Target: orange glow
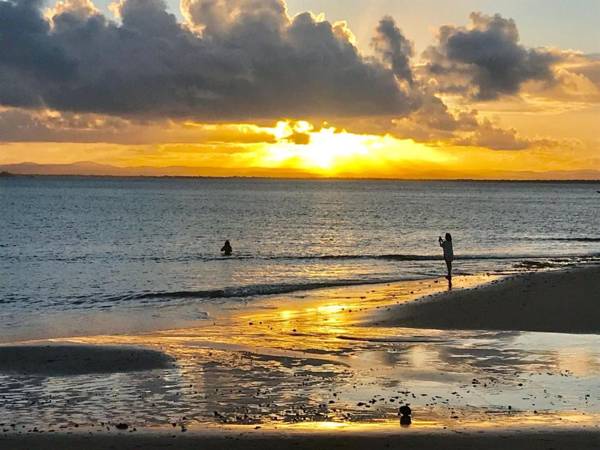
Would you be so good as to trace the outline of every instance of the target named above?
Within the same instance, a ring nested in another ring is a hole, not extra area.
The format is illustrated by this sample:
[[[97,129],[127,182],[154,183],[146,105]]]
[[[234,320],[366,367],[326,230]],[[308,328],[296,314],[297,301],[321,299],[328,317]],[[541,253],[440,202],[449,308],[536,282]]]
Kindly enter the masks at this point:
[[[408,139],[400,140],[387,135],[356,134],[330,127],[315,131],[313,126],[307,122],[279,122],[272,131],[279,142],[266,147],[263,154],[258,158],[257,164],[263,167],[284,167],[306,170],[316,174],[328,176],[348,175],[355,172],[366,171],[373,173],[382,173],[391,165],[406,163],[427,163],[442,164],[452,161],[453,157],[437,149],[420,144]],[[300,145],[290,141],[289,137],[295,134],[304,134],[309,140],[306,144]]]
[[[23,155],[27,155],[26,160],[42,164],[68,164],[84,161],[110,165],[103,174],[115,175],[236,176],[435,179],[471,178],[478,179],[578,178],[575,171],[600,169],[600,159],[594,146],[581,141],[566,140],[557,147],[538,148],[534,147],[521,150],[494,150],[472,146],[458,146],[448,142],[421,143],[388,135],[354,133],[328,125],[318,128],[310,122],[283,120],[271,127],[254,124],[200,124],[189,122],[178,124],[173,123],[162,129],[150,128],[145,135],[158,141],[171,139],[172,143],[151,144],[75,143],[0,143],[0,165],[24,162]],[[537,116],[531,114],[531,123],[532,128]],[[541,121],[547,125],[550,121],[545,118]],[[131,132],[141,133],[143,129],[136,129]]]

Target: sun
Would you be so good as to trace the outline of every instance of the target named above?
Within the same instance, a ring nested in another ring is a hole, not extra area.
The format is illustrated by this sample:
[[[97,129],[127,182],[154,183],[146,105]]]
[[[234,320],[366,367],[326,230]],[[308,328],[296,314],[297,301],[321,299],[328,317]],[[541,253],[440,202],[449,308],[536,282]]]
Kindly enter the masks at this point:
[[[369,145],[370,137],[366,136],[353,134],[338,130],[333,127],[326,127],[316,131],[310,123],[303,121],[292,123],[288,122],[279,122],[273,130],[273,134],[278,141],[276,144],[270,145],[262,159],[263,164],[269,166],[292,166],[299,169],[304,169],[330,175],[335,174],[340,168],[343,162],[359,157],[366,157],[369,153]],[[306,135],[306,142],[300,145],[294,142],[294,136]]]
[[[320,130],[318,133],[311,134],[311,140],[302,153],[302,158],[308,168],[317,168],[326,171],[333,171],[339,164],[342,160],[362,156],[366,156],[369,154],[368,141],[365,137],[358,135],[337,132],[332,128]]]
[[[324,176],[351,176],[362,173],[366,170],[387,177],[391,167],[405,166],[423,163],[444,163],[448,161],[448,156],[437,150],[415,142],[409,139],[400,139],[387,135],[357,134],[329,126],[318,129],[306,121],[293,122],[289,121],[281,121],[269,131],[277,141],[265,148],[258,161],[260,167],[297,169]]]

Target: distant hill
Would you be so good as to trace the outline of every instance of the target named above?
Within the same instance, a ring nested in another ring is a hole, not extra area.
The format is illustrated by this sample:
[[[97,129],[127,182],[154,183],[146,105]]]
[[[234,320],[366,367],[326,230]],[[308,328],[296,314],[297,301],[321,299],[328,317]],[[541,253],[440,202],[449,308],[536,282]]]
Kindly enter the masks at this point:
[[[92,176],[110,176],[133,177],[139,176],[156,177],[166,176],[201,177],[230,177],[237,176],[242,177],[246,176],[259,177],[280,177],[285,178],[300,177],[315,177],[309,173],[292,169],[279,169],[257,168],[238,169],[232,170],[227,168],[178,166],[160,167],[137,166],[133,167],[121,167],[84,161],[67,164],[41,164],[30,162],[4,165],[0,165],[0,170],[20,175],[69,175]]]
[[[0,178],[5,177],[13,177],[16,175],[14,174],[6,171],[2,171],[1,173],[0,171]]]
[[[120,175],[119,168],[112,166],[99,164],[91,162],[81,162],[69,164],[39,164],[31,162],[24,162],[24,163],[5,165],[1,165],[0,170],[13,174],[24,175]]]
[[[139,166],[133,167],[120,167],[86,161],[67,164],[41,164],[30,162],[15,164],[0,165],[1,177],[7,177],[13,175],[60,175],[136,177],[140,176],[151,177],[259,177],[284,178],[320,178],[314,174],[294,169],[244,168],[198,167],[180,166],[158,167]],[[542,172],[522,171],[508,172],[501,171],[485,173],[488,180],[579,180],[600,181],[600,170],[580,170],[578,171],[562,171]],[[482,179],[480,174],[427,170],[419,177],[419,172],[411,173],[411,179],[445,179],[468,180]],[[339,174],[339,178],[356,178],[356,173]],[[403,178],[399,172],[399,179]]]

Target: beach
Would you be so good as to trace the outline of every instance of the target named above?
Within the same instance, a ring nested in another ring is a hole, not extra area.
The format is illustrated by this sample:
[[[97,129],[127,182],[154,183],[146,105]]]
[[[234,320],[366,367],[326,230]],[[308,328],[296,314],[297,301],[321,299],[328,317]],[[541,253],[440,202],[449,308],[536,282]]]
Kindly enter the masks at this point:
[[[235,0],[0,0],[0,450],[183,450],[356,449],[600,450],[600,27],[600,0],[565,1]]]
[[[600,333],[600,267],[593,266],[581,269],[546,272],[536,272],[509,277],[483,286],[440,294],[402,305],[383,315],[379,323],[383,326],[399,326],[419,328],[454,329],[511,330],[574,333]]]
[[[600,399],[597,388],[600,384],[600,338],[572,319],[560,328],[531,312],[513,330],[493,308],[500,298],[509,312],[531,301],[541,313],[545,298],[554,309],[568,291],[570,309],[585,316],[593,305],[593,293],[598,287],[598,267],[583,268],[505,276],[458,276],[450,293],[445,279],[418,280],[377,285],[340,287],[270,296],[197,322],[196,326],[139,333],[87,335],[28,341],[0,347],[1,415],[3,448],[198,448],[352,448],[400,446],[407,448],[597,448],[600,437]],[[448,322],[405,323],[401,311],[427,309],[428,317],[461,308],[465,301],[468,317],[457,325],[456,315],[448,314]],[[412,407],[412,425],[400,427],[397,409],[403,403]],[[497,322],[481,322],[479,317],[493,315]],[[519,329],[542,329],[546,332],[526,332]]]

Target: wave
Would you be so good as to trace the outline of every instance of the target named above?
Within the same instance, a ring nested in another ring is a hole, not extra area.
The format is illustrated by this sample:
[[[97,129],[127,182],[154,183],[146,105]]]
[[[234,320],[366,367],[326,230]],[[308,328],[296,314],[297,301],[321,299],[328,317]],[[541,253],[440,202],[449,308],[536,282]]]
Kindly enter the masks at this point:
[[[273,261],[338,261],[347,260],[351,261],[370,260],[395,261],[443,261],[443,256],[439,254],[332,254],[330,255],[275,255],[271,256],[255,255],[236,255],[228,257],[218,256],[193,256],[193,255],[168,258],[170,257],[148,258],[154,261],[176,261],[183,262],[202,261],[206,262],[215,261],[225,261],[229,260],[238,261],[250,260]],[[564,255],[554,254],[455,254],[455,260],[511,260],[534,259],[564,259],[591,258],[600,256],[597,252],[588,254],[568,254]]]
[[[124,258],[130,261],[175,262],[205,262],[228,261],[268,261],[279,262],[302,261],[341,261],[346,260],[351,261],[370,260],[393,261],[441,261],[444,257],[440,254],[346,254],[316,255],[251,255],[220,256],[194,255],[172,256],[144,256]],[[600,253],[589,253],[587,254],[471,254],[455,254],[455,260],[507,260],[540,259],[576,259],[600,257]],[[38,255],[32,257],[16,255],[0,258],[6,260],[22,260],[31,259],[72,263],[90,260],[102,260],[123,257],[121,256],[93,256],[53,257],[44,258]],[[600,242],[600,239],[592,238],[571,238],[580,240],[587,239],[583,242]]]
[[[515,238],[516,240],[525,241],[543,241],[564,242],[584,242],[591,243],[600,242],[600,237],[549,237],[543,236],[545,237],[525,237]]]
[[[157,292],[149,292],[129,293],[121,295],[111,296],[87,296],[88,300],[100,301],[111,303],[145,300],[178,299],[224,299],[254,297],[270,295],[282,294],[327,288],[380,284],[418,279],[418,277],[405,277],[401,278],[386,278],[351,280],[335,280],[314,282],[298,283],[253,285],[210,290],[159,291]],[[78,296],[78,301],[82,300],[82,296]]]
[[[566,238],[552,238],[547,240],[551,240],[558,241],[573,242],[600,242],[600,237],[582,237],[568,238],[564,237]]]
[[[428,273],[422,270],[417,273],[408,274],[401,277],[386,277],[355,279],[342,279],[273,284],[261,284],[203,290],[158,291],[154,292],[132,292],[119,295],[101,296],[80,296],[72,298],[79,303],[90,301],[98,302],[115,303],[134,301],[159,300],[172,300],[195,299],[200,300],[244,298],[283,294],[328,288],[371,285],[432,278],[436,278],[439,274]],[[575,259],[562,257],[544,258],[516,258],[517,264],[512,266],[517,269],[521,268],[538,269],[557,267],[576,262],[589,263],[598,263],[600,256],[590,257],[586,256]],[[487,260],[513,259],[513,257],[497,256],[485,256]],[[474,260],[483,259],[478,254],[461,258]],[[420,255],[428,260],[438,260],[439,258]],[[411,260],[415,260],[414,255],[410,255]],[[407,255],[390,255],[394,257]]]

